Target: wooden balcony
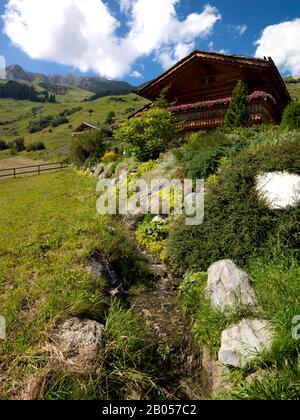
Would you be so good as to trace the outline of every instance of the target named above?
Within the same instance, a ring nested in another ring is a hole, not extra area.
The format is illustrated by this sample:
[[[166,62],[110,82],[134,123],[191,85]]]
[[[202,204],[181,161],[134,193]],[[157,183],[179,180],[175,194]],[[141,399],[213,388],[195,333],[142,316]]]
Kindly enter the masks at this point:
[[[225,104],[218,104],[207,107],[208,108],[202,107],[199,109],[193,109],[183,110],[179,106],[177,111],[175,106],[172,111],[176,118],[177,119],[179,128],[184,131],[194,131],[204,129],[216,128],[224,124],[227,110],[229,106],[229,103]],[[277,108],[276,104],[272,102],[269,98],[260,98],[254,100],[249,103],[250,118],[249,122],[249,126],[265,124],[279,124],[281,116]]]

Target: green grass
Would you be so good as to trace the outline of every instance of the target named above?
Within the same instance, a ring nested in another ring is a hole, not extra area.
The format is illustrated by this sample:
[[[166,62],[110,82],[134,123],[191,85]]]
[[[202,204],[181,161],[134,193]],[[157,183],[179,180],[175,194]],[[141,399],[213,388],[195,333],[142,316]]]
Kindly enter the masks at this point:
[[[49,400],[114,400],[140,398],[144,399],[157,398],[160,394],[160,389],[156,382],[160,375],[158,371],[153,367],[156,356],[155,341],[143,331],[141,320],[131,309],[125,309],[119,303],[114,302],[109,310],[106,324],[105,337],[106,346],[101,355],[101,366],[96,374],[71,374],[60,372],[50,377],[44,395],[44,399]]]
[[[5,181],[0,182],[0,200],[1,204],[0,225],[0,284],[1,290],[0,301],[1,315],[7,319],[7,340],[0,343],[0,355],[4,380],[1,380],[0,396],[6,396],[15,385],[37,371],[47,363],[48,352],[44,347],[51,331],[58,321],[74,316],[87,316],[106,323],[107,300],[104,291],[104,283],[92,281],[86,270],[92,255],[101,253],[109,260],[124,284],[132,284],[145,280],[146,270],[122,226],[107,218],[98,216],[96,212],[96,180],[92,178],[80,177],[70,170],[62,173],[49,174],[36,177]]]
[[[104,124],[108,112],[114,111],[118,119],[125,119],[130,113],[130,111],[139,109],[147,102],[134,94],[106,97],[94,101],[86,102],[79,102],[83,100],[82,92],[74,91],[67,92],[68,97],[57,98],[63,101],[55,104],[48,103],[44,104],[35,103],[27,101],[17,101],[9,99],[0,99],[0,121],[7,123],[0,126],[0,138],[8,142],[13,140],[18,137],[24,137],[27,144],[42,140],[45,144],[48,150],[40,152],[22,153],[22,155],[32,158],[49,159],[62,158],[67,156],[68,149],[67,144],[71,139],[73,131],[81,122],[86,121],[96,125]],[[69,123],[60,126],[56,128],[49,127],[37,133],[31,134],[28,133],[28,128],[30,121],[49,116],[58,114],[64,110],[79,106],[83,109],[68,117]],[[0,159],[8,157],[10,152],[3,150],[0,154]],[[31,111],[36,107],[36,115]]]
[[[287,87],[290,94],[293,99],[300,99],[300,83],[287,83]]]

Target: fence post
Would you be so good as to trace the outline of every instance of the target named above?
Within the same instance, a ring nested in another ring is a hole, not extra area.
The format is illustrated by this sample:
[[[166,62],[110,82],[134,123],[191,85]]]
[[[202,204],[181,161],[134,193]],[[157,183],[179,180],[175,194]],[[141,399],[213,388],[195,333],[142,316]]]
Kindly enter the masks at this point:
[[[14,179],[16,179],[16,168],[14,168]]]
[[[40,175],[40,165],[38,165],[38,175]]]
[[[61,162],[61,170],[63,170],[63,162]]]

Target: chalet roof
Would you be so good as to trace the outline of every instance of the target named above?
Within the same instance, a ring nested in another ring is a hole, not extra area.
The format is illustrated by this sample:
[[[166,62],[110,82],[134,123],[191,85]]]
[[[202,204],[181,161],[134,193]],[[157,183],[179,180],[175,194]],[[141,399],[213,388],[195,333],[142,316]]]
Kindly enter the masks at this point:
[[[227,67],[234,65],[241,69],[244,69],[248,71],[258,71],[258,73],[264,73],[265,81],[269,81],[271,93],[281,104],[282,109],[291,99],[284,82],[278,70],[271,57],[262,59],[249,57],[196,50],[176,64],[164,73],[149,83],[138,91],[138,94],[152,101],[155,101],[162,89],[171,85],[176,85],[176,81],[179,74],[183,74],[186,68],[197,63],[209,64]]]

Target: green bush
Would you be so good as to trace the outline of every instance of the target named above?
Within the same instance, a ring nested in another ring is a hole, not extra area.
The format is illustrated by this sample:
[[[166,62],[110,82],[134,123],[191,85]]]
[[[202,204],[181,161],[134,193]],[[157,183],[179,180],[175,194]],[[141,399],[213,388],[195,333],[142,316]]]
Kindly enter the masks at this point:
[[[28,132],[31,134],[41,131],[46,128],[50,126],[50,125],[53,120],[53,116],[48,116],[46,117],[38,119],[40,120],[32,121],[30,122],[28,128]]]
[[[17,138],[17,139],[10,143],[10,148],[16,151],[17,152],[21,152],[25,150],[25,142],[24,138]]]
[[[232,143],[227,136],[218,131],[212,131],[207,133],[200,132],[192,135],[187,143],[181,149],[175,150],[173,152],[179,161],[184,167],[186,177],[192,179],[198,179],[207,178],[211,175],[215,174],[221,163],[222,157],[230,156]]]
[[[300,128],[300,101],[294,101],[289,104],[285,110],[282,121],[281,125],[283,128],[292,129],[296,129]]]
[[[0,141],[0,150],[7,150],[9,147],[7,143],[5,141],[1,140]]]
[[[52,127],[55,128],[61,125],[68,124],[69,122],[69,120],[67,118],[63,117],[59,117],[55,118],[52,122]]]
[[[229,257],[241,265],[245,265],[255,253],[271,252],[270,246],[266,247],[271,242],[273,248],[280,246],[281,252],[292,252],[299,256],[299,222],[294,223],[299,219],[299,208],[277,212],[269,210],[265,202],[259,197],[255,187],[255,177],[259,172],[270,171],[289,171],[293,173],[300,174],[299,158],[300,146],[299,138],[289,139],[284,138],[276,144],[264,144],[242,151],[230,162],[223,167],[214,186],[210,188],[206,196],[205,216],[203,225],[197,226],[186,226],[184,219],[179,219],[171,229],[169,243],[171,261],[183,272],[187,270],[204,271],[215,261]]]
[[[134,153],[138,160],[145,162],[151,160],[156,160],[163,151],[165,151],[174,136],[176,131],[173,116],[168,111],[155,107],[139,117],[130,119],[117,129],[115,133],[118,140],[131,146]]]
[[[30,144],[26,146],[26,151],[29,152],[34,151],[38,151],[45,150],[46,148],[45,144],[43,142],[39,141]]]
[[[72,163],[79,166],[84,165],[87,160],[91,161],[92,160],[99,161],[103,155],[105,151],[105,147],[104,142],[105,140],[102,132],[98,130],[91,130],[77,136],[72,139],[70,146],[70,159]]]
[[[110,125],[114,123],[116,119],[116,116],[114,111],[110,111],[107,115],[105,122],[106,125]]]
[[[232,94],[232,99],[226,114],[225,119],[225,126],[230,128],[234,128],[246,126],[249,119],[250,113],[249,115],[248,94],[247,87],[243,81],[239,81]]]
[[[168,228],[167,224],[163,222],[149,223],[148,224],[146,220],[144,223],[140,224],[136,232],[136,238],[139,244],[143,247],[150,253],[154,255],[159,256],[162,261],[166,259],[166,247],[167,243],[166,242],[168,234]]]

